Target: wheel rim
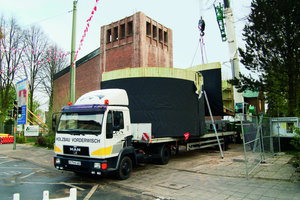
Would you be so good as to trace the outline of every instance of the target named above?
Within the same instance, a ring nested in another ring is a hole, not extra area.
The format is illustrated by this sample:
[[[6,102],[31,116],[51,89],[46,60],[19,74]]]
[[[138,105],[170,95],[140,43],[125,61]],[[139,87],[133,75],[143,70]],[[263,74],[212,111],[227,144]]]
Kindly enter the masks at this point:
[[[127,161],[123,162],[122,169],[122,174],[126,176],[130,173],[131,169],[130,171],[130,165],[129,161],[125,160]]]

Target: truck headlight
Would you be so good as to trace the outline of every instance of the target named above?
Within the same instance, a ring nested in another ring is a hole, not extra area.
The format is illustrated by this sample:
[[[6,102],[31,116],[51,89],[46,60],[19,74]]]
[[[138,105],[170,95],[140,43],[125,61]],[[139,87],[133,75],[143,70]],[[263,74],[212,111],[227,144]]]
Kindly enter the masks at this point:
[[[60,158],[56,158],[55,162],[56,164],[60,164],[61,163]]]
[[[94,163],[94,168],[99,169],[101,169],[101,163]]]

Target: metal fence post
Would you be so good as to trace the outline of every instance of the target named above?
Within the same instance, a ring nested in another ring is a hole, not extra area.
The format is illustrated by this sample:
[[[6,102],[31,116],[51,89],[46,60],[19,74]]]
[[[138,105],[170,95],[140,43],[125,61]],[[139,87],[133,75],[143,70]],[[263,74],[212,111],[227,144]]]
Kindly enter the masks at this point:
[[[278,131],[278,152],[281,152],[280,137],[280,128],[279,121],[277,125]]]
[[[243,124],[243,118],[242,120],[243,116],[244,115],[241,115],[242,117],[240,117],[241,127],[241,129],[243,137],[243,143],[245,158],[246,173],[246,177],[248,181],[249,176],[248,178],[248,163],[247,154],[245,142],[245,136]]]
[[[261,146],[262,156],[264,157],[261,158],[263,163],[265,163],[265,159],[266,161],[265,156],[264,143],[263,139],[264,140],[263,134],[263,130],[262,126],[264,117],[263,116],[263,112],[260,116],[262,123],[261,122],[260,133],[261,142]]]

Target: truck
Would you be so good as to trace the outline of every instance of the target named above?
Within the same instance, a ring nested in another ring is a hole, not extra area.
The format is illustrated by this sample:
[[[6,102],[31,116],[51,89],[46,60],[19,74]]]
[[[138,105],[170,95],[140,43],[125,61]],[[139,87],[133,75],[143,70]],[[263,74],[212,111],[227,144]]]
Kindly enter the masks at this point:
[[[207,132],[205,122],[205,109],[204,96],[201,91],[201,87],[195,87],[195,74],[201,78],[201,74],[190,73],[190,78],[156,77],[135,77],[105,81],[101,83],[102,89],[89,92],[81,96],[74,104],[63,107],[58,116],[54,114],[52,125],[56,132],[54,150],[56,154],[53,161],[56,169],[71,171],[80,174],[84,173],[93,175],[114,174],[119,179],[123,180],[129,178],[134,167],[141,163],[153,162],[159,164],[168,164],[172,152],[178,153],[180,146],[185,146],[187,151],[220,145],[225,143],[235,132],[224,129],[219,134]],[[175,69],[170,69],[173,77]],[[198,85],[202,85],[201,80]]]

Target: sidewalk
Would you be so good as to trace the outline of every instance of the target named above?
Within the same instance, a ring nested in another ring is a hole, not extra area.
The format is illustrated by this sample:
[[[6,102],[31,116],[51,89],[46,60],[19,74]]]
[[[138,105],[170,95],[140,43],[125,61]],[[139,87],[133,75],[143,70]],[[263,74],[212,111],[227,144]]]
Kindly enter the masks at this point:
[[[46,149],[44,148],[34,147],[28,144],[17,144],[16,146],[16,150],[13,150],[13,144],[0,144],[0,154],[6,156],[13,158],[22,160],[30,162],[39,166],[41,166],[47,168],[52,168],[54,169],[53,161],[54,151],[52,150]]]
[[[221,160],[219,152],[215,151],[204,151],[182,152],[177,156],[173,156],[168,165],[157,165],[149,164],[137,167],[133,172],[132,177],[127,180],[121,181],[113,179],[108,179],[109,184],[143,194],[148,197],[152,197],[156,199],[263,199],[300,199],[300,190],[299,173],[296,173],[294,168],[288,163],[292,156],[283,154],[269,158],[266,164],[262,164],[253,172],[248,180],[244,178],[245,174],[245,164],[241,162],[235,162],[234,159],[238,158],[242,155],[238,146],[224,153],[225,158]],[[17,144],[17,150],[12,150],[12,144],[4,144],[0,146],[0,154],[17,159],[22,159],[43,167],[55,170],[53,166],[53,150],[49,150],[30,146],[31,145]]]

